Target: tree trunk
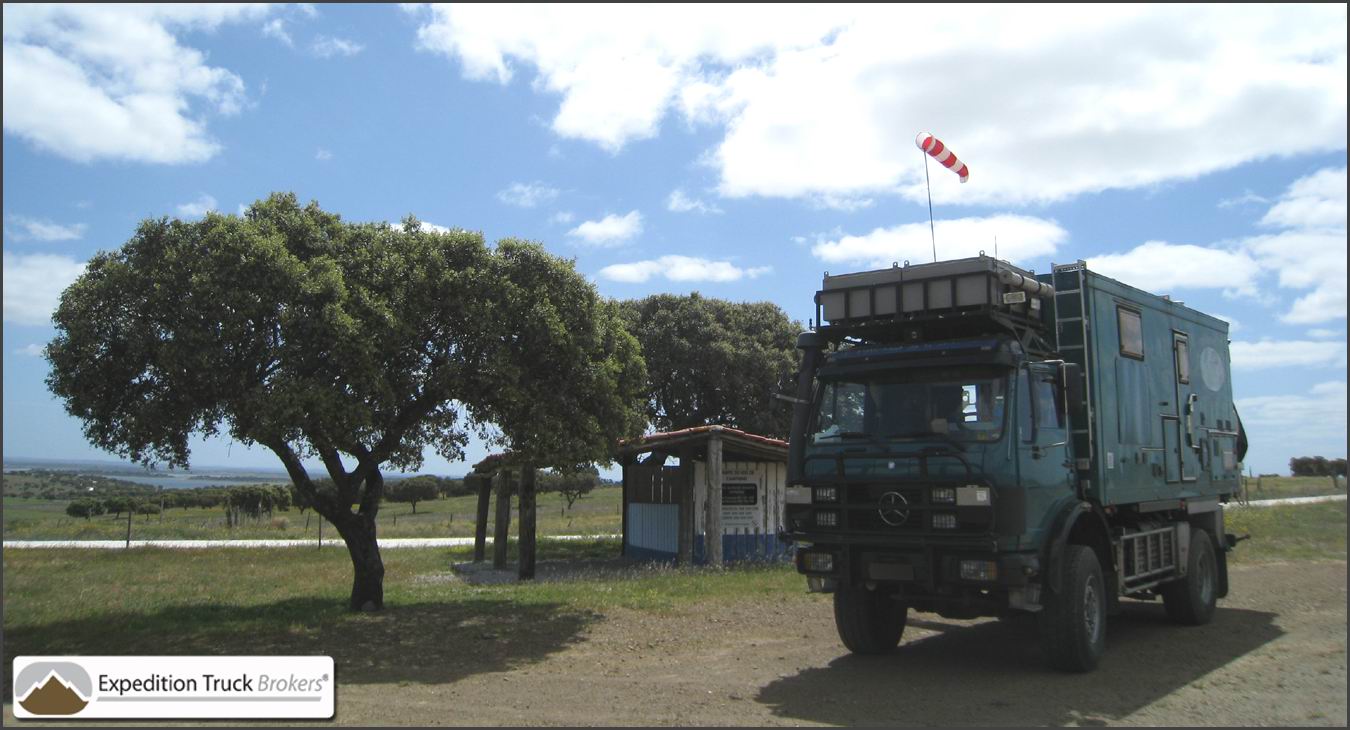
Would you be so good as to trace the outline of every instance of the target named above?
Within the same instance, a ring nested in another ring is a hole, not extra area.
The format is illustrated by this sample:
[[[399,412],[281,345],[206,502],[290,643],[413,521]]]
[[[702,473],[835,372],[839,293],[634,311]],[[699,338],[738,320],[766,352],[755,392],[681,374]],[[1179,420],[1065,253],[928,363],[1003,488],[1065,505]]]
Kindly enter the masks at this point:
[[[476,514],[474,552],[473,562],[483,562],[486,554],[485,545],[492,485],[490,477],[477,477],[479,490]]]
[[[350,514],[331,520],[346,544],[353,564],[354,576],[349,608],[355,611],[375,611],[383,608],[383,586],[384,568],[377,541],[374,515]]]

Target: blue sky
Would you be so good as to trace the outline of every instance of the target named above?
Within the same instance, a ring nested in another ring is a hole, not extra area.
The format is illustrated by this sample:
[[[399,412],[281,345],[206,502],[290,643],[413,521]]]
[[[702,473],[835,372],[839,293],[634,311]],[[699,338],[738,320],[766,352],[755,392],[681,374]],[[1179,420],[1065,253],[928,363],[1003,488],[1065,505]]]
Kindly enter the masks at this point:
[[[410,213],[429,223],[538,240],[576,263],[607,297],[628,298],[669,291],[775,303],[804,323],[821,274],[931,258],[919,132],[928,130],[946,142],[972,170],[966,185],[939,165],[930,165],[939,254],[943,259],[992,251],[1034,270],[1082,258],[1104,273],[1233,321],[1233,383],[1253,444],[1247,463],[1259,472],[1283,472],[1294,454],[1346,455],[1346,7],[995,8],[955,19],[947,8],[822,6],[689,8],[330,5],[148,7],[4,6],[4,453],[7,458],[100,458],[43,385],[46,363],[34,353],[54,334],[47,320],[61,290],[95,251],[121,246],[141,218],[227,212],[283,189],[354,220],[396,220]],[[194,464],[278,467],[272,454],[217,439],[195,445]],[[429,454],[424,472],[459,473],[467,469]],[[475,441],[468,462],[487,453]]]

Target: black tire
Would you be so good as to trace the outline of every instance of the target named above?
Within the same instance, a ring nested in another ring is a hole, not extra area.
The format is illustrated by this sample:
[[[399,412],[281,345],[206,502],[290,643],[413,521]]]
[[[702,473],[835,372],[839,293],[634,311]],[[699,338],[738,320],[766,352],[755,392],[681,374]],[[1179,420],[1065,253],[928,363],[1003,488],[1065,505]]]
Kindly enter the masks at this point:
[[[1186,578],[1163,585],[1161,591],[1166,612],[1175,622],[1185,625],[1202,625],[1211,622],[1216,608],[1218,576],[1218,565],[1211,538],[1205,529],[1192,528],[1191,534]]]
[[[906,625],[908,607],[897,601],[890,595],[879,590],[868,590],[861,585],[846,589],[841,587],[834,592],[834,612],[837,630],[843,643],[852,653],[873,655],[889,653],[895,650]]]
[[[1082,545],[1067,545],[1062,558],[1060,592],[1046,591],[1040,618],[1042,643],[1052,668],[1070,672],[1086,672],[1095,669],[1105,648],[1107,596],[1101,566],[1093,550]]]

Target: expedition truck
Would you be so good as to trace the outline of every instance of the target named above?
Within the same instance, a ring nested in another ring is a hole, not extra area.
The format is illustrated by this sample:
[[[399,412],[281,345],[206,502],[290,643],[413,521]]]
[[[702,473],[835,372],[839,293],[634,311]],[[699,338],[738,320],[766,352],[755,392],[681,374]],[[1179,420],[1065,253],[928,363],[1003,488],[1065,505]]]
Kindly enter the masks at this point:
[[[1205,624],[1228,589],[1226,554],[1238,540],[1224,531],[1223,507],[1237,492],[1247,441],[1232,401],[1227,322],[1087,270],[1083,262],[1058,266],[1039,276],[984,256],[826,277],[816,297],[816,329],[802,333],[791,431],[783,538],[797,543],[796,564],[812,591],[832,593],[838,633],[852,653],[885,653],[897,647],[910,609],[956,618],[1037,613],[1046,653],[1053,666],[1070,671],[1091,671],[1103,653],[1106,623],[1121,598],[1162,600],[1170,617],[1183,624]]]

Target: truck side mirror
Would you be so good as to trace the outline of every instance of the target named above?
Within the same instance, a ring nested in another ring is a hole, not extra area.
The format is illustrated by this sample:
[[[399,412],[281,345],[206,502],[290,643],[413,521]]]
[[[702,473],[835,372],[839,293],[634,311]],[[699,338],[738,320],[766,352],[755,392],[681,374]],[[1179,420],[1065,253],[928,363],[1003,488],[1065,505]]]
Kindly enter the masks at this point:
[[[1082,403],[1084,399],[1082,369],[1077,363],[1064,362],[1061,366],[1061,381],[1064,389],[1065,401],[1069,411],[1073,412],[1078,405]]]

